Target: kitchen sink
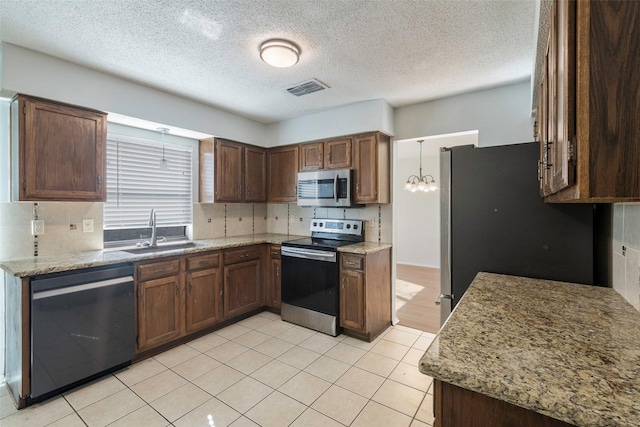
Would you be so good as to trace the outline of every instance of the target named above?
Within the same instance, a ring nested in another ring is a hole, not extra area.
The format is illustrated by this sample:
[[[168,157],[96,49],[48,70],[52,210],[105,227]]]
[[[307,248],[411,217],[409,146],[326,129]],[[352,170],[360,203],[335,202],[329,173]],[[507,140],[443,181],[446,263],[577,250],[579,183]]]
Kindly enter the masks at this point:
[[[164,244],[160,244],[155,247],[140,247],[129,249],[123,249],[122,251],[133,254],[140,254],[162,252],[175,250],[186,249],[203,246],[194,242],[186,242],[184,243]]]

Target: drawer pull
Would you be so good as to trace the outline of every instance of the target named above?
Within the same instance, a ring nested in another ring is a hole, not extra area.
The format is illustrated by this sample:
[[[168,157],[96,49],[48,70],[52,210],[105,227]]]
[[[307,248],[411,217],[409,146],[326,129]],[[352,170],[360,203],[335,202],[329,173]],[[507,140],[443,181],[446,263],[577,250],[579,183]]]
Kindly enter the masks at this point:
[[[165,269],[157,269],[153,271],[156,273],[164,273],[165,271]]]

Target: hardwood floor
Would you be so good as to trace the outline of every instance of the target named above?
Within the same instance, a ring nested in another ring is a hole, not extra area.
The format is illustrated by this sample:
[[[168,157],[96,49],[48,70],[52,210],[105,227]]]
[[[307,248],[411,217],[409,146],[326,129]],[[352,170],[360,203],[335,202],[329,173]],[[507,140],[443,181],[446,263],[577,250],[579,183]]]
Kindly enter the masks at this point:
[[[440,327],[440,308],[434,304],[439,293],[440,285],[440,270],[436,268],[431,268],[402,264],[396,264],[396,305],[399,324],[431,333],[437,333]]]

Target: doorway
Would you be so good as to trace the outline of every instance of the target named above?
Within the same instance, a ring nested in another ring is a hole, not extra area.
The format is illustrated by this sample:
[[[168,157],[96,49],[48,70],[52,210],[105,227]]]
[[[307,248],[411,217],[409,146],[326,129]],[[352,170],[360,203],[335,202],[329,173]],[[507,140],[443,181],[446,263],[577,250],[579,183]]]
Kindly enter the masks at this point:
[[[404,140],[394,142],[393,207],[393,228],[395,303],[396,322],[404,326],[436,334],[440,327],[440,308],[434,303],[440,292],[440,190],[425,192],[419,191],[413,192],[405,190],[405,185],[410,175],[419,175],[420,163],[422,167],[422,176],[431,175],[440,186],[440,148],[462,145],[477,145],[478,131],[470,131]],[[423,140],[421,157],[419,140]]]

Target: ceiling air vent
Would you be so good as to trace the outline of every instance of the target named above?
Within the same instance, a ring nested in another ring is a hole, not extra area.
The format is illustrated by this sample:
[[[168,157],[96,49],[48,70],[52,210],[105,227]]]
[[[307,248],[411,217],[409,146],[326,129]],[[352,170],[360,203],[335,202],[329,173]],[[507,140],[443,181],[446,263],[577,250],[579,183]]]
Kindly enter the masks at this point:
[[[330,87],[315,79],[311,79],[297,84],[293,86],[286,89],[290,94],[297,96],[301,96],[329,88]]]

